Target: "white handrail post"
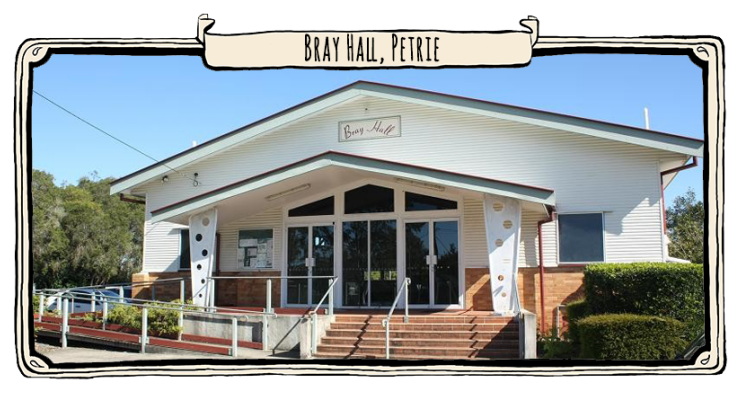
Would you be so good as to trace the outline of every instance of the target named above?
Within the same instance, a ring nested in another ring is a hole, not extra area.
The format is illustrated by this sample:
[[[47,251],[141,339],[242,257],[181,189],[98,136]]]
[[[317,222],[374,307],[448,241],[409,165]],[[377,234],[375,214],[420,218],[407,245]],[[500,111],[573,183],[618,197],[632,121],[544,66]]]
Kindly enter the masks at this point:
[[[91,297],[91,312],[94,313],[96,312],[96,296],[97,296],[94,292]]]
[[[312,312],[311,317],[311,354],[314,355],[317,351],[317,314]]]
[[[208,304],[211,310],[211,312],[215,312],[215,280],[211,277],[210,276],[209,289],[209,304]]]
[[[268,320],[266,310],[265,308],[265,313],[263,313],[262,322],[262,349],[266,351],[269,347],[268,336]]]
[[[184,315],[185,293],[185,280],[181,278],[180,283],[180,310],[178,320],[178,326],[180,329],[178,333],[178,340],[182,340],[182,335],[184,328]]]
[[[41,294],[39,299],[39,314],[38,321],[41,322],[42,322],[42,318],[45,310],[45,301],[46,299],[44,294]]]
[[[385,329],[385,358],[389,360],[390,358],[390,320],[388,319],[384,319],[383,321],[383,325]]]
[[[146,344],[148,341],[148,309],[145,305],[142,309],[141,335],[140,339],[141,341],[141,345],[140,352],[145,354],[146,350]]]
[[[328,298],[329,303],[328,304],[328,312],[329,316],[333,316],[334,312],[334,284],[335,279],[332,279],[330,282]]]
[[[123,286],[119,286],[118,291],[120,298],[124,299],[124,290]]]
[[[62,300],[62,316],[61,339],[61,344],[62,348],[66,348],[67,346],[68,318],[69,314],[69,299],[65,297]]]
[[[272,280],[268,278],[266,282],[266,308],[267,312],[272,312]]]
[[[410,284],[410,279],[406,277],[406,282],[404,288],[405,289],[404,296],[405,312],[404,323],[409,323],[409,294],[408,292]]]
[[[71,313],[74,313],[75,303],[75,297],[73,294],[71,297]]]
[[[238,321],[236,317],[232,317],[232,354],[231,356],[235,358],[238,356]]]
[[[106,329],[108,313],[108,304],[107,297],[103,297],[102,302],[102,329],[104,330]]]

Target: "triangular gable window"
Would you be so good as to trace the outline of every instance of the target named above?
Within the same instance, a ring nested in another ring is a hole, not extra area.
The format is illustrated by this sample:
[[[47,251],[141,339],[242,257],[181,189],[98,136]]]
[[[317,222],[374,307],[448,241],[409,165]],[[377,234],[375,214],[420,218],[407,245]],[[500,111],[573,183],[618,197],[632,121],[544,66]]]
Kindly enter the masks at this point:
[[[297,207],[289,210],[288,215],[290,217],[298,217],[315,216],[330,215],[334,215],[334,197],[332,196],[320,200]]]
[[[454,210],[458,208],[457,201],[448,200],[430,196],[408,192],[405,192],[405,209],[407,212],[418,211],[450,210]]]

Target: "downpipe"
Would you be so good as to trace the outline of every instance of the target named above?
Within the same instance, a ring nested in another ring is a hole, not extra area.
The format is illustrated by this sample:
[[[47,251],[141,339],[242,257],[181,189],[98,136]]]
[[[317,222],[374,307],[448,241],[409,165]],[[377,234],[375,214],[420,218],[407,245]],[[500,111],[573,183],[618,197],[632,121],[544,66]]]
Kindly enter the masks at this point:
[[[554,221],[556,213],[554,207],[551,207],[550,214],[546,219],[538,221],[537,226],[538,235],[539,263],[540,286],[541,312],[540,330],[543,336],[545,333],[545,314],[546,316],[545,305],[544,268],[543,235],[542,228],[543,224],[549,223]]]

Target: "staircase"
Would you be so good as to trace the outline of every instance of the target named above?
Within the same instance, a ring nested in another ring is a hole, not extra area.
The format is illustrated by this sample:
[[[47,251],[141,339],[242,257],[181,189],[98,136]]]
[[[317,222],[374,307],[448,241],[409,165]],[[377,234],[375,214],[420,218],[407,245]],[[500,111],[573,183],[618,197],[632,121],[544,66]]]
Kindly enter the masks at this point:
[[[411,315],[408,323],[403,323],[403,316],[394,316],[391,321],[390,340],[390,355],[392,359],[403,359],[414,360],[437,359],[453,360],[464,359],[519,359],[519,330],[518,321],[514,317],[451,315],[427,315],[417,316]],[[381,323],[387,315],[372,315],[344,314],[335,316],[335,320],[319,343],[314,358],[331,359],[364,358],[362,359],[385,359],[385,331]]]

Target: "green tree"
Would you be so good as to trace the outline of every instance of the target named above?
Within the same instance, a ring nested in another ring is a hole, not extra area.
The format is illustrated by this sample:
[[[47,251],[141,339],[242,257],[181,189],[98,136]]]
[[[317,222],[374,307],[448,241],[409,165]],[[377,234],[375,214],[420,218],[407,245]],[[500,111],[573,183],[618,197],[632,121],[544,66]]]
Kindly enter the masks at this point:
[[[34,170],[32,175],[33,229],[33,262],[34,282],[40,287],[54,287],[92,285],[129,281],[130,275],[140,269],[142,252],[144,213],[143,205],[127,203],[109,195],[111,178],[101,179],[95,173],[90,177],[82,177],[77,185],[55,186],[51,174]]]
[[[698,201],[692,188],[689,188],[687,192],[683,195],[675,198],[671,207],[667,209],[666,216],[668,235],[670,239],[669,252],[670,256],[683,259],[688,260],[694,263],[703,263],[704,241],[704,228],[705,214],[703,201]]]
[[[67,256],[68,242],[64,233],[61,223],[65,215],[61,189],[55,186],[52,175],[38,170],[33,170],[31,186],[32,210],[32,250],[33,262],[32,267],[35,283],[42,287],[59,287],[63,285],[64,274],[68,266]]]

